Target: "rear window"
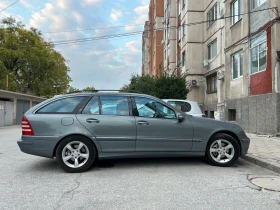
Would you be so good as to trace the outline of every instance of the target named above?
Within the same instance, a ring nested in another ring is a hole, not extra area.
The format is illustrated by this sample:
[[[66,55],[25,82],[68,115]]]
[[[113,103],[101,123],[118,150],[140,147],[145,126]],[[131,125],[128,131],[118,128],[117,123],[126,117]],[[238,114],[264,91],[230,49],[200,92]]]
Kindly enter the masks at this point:
[[[84,96],[81,96],[77,97],[66,98],[58,100],[57,100],[45,106],[36,112],[39,113],[74,113],[75,109],[82,101],[82,100],[86,98]]]

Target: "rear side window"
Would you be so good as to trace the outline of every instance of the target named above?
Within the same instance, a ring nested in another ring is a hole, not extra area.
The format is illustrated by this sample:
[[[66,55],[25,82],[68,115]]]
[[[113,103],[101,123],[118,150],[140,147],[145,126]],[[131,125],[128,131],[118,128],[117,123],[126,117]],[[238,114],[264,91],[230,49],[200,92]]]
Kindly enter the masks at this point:
[[[86,106],[82,112],[82,114],[90,114],[99,115],[99,102],[98,97],[93,97]]]
[[[81,96],[77,97],[66,98],[58,100],[57,100],[45,106],[38,111],[36,112],[39,113],[72,113],[74,112],[76,107],[80,104],[85,97],[84,96]]]
[[[125,96],[102,96],[101,95],[100,100],[101,107],[100,107],[102,116],[103,115],[113,115],[128,116],[130,115],[129,111],[129,107],[128,98]]]
[[[174,101],[168,101],[168,103],[180,110],[184,112],[190,112],[191,110],[191,106],[188,102]]]

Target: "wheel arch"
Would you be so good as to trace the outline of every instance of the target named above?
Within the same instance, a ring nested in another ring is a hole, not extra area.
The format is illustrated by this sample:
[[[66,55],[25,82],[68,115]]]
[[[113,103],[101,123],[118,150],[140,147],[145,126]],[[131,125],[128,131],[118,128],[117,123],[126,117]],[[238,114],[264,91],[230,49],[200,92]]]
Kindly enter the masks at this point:
[[[70,134],[65,136],[58,141],[55,146],[53,152],[53,157],[55,157],[56,151],[59,144],[65,139],[71,136],[81,136],[86,138],[92,141],[93,144],[95,148],[97,153],[97,158],[100,151],[100,148],[98,144],[99,143],[95,141],[97,140],[94,140],[91,138],[83,134],[76,133],[78,134]]]
[[[211,135],[211,138],[210,136],[209,140],[214,136],[218,134],[226,134],[230,136],[236,140],[239,146],[240,151],[239,152],[240,155],[242,151],[242,147],[241,142],[237,135],[233,132],[226,130],[221,130],[219,131],[218,131]],[[207,144],[208,146],[208,143]]]

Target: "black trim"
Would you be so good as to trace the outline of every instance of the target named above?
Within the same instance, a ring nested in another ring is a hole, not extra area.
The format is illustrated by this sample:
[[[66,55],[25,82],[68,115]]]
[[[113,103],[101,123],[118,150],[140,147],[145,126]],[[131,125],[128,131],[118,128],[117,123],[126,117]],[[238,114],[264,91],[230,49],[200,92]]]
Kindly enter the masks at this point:
[[[81,114],[85,107],[91,99],[93,96],[86,96],[76,107],[74,110],[74,113]]]
[[[138,112],[135,100],[134,96],[131,96],[132,108],[132,115],[135,116],[139,116],[139,112]]]
[[[101,102],[100,95],[98,95],[98,101],[99,111],[99,115],[101,115]]]

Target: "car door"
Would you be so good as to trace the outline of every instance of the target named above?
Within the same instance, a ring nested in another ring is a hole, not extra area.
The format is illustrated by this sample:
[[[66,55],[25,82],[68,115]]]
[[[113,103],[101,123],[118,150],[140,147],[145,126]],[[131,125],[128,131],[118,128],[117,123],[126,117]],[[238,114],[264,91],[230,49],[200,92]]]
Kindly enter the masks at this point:
[[[135,118],[132,114],[131,109],[131,103],[128,96],[118,96],[102,95],[100,96],[94,96],[85,107],[81,113],[77,115],[77,119],[95,136],[99,143],[103,152],[131,152],[135,151],[136,131],[136,127]]]
[[[136,122],[137,132],[136,147],[136,151],[145,151],[178,152],[191,151],[193,142],[193,126],[187,116],[183,122],[178,122],[176,113],[173,109],[154,99],[146,97],[134,97],[133,103]]]

